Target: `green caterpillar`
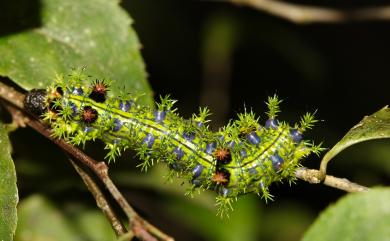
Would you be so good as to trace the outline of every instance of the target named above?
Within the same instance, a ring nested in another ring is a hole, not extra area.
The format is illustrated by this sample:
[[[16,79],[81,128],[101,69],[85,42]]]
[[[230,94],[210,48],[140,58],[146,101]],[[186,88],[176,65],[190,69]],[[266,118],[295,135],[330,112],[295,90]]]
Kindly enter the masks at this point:
[[[88,76],[81,73],[72,73],[67,80],[60,76],[55,83],[46,89],[32,90],[26,95],[25,102],[26,109],[51,124],[54,137],[63,138],[76,145],[84,145],[86,141],[99,139],[104,142],[108,151],[106,158],[111,162],[127,148],[135,149],[143,161],[140,165],[143,170],[160,161],[165,163],[169,166],[171,173],[188,180],[191,185],[191,192],[197,188],[217,191],[217,202],[221,216],[231,207],[231,203],[241,195],[254,192],[267,200],[273,198],[267,189],[272,183],[287,180],[292,183],[295,179],[295,171],[300,165],[300,160],[312,153],[318,154],[321,149],[320,145],[315,145],[310,141],[302,141],[302,132],[311,128],[316,121],[313,114],[307,113],[301,118],[300,122],[292,126],[284,122],[278,122],[277,117],[280,101],[276,95],[268,98],[267,104],[268,110],[267,114],[268,118],[264,126],[260,125],[253,112],[240,113],[237,120],[231,121],[217,132],[210,131],[207,125],[207,118],[210,114],[208,108],[203,108],[190,119],[184,119],[178,115],[173,107],[175,101],[167,97],[162,98],[156,109],[138,105],[137,98],[130,95],[118,97],[110,96],[108,91],[109,83],[104,81],[90,81]]]

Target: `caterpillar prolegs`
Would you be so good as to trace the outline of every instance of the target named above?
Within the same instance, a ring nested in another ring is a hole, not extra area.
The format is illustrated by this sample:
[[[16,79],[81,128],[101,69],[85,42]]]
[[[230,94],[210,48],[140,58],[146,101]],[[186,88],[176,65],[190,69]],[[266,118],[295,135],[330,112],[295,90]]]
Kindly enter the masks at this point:
[[[25,109],[49,122],[55,137],[62,138],[76,145],[83,144],[87,141],[99,139],[104,142],[108,151],[106,159],[113,160],[128,148],[135,149],[143,162],[139,165],[145,170],[155,162],[165,162],[169,167],[171,172],[187,180],[191,186],[190,190],[204,189],[217,191],[217,200],[222,212],[231,207],[231,202],[241,195],[254,192],[266,199],[271,199],[268,188],[272,183],[287,180],[291,182],[295,180],[295,171],[300,165],[300,160],[312,153],[317,153],[321,150],[320,146],[302,139],[302,134],[316,122],[313,114],[307,113],[301,118],[300,122],[291,126],[287,123],[276,119],[281,102],[276,95],[269,97],[266,103],[268,108],[267,119],[264,126],[259,124],[259,120],[252,111],[239,114],[237,118],[215,132],[210,131],[207,124],[210,113],[207,108],[200,108],[199,114],[195,114],[189,119],[184,119],[177,114],[173,106],[175,102],[168,97],[161,98],[161,102],[156,104],[156,109],[139,105],[136,98],[128,94],[121,96],[110,96],[109,82],[99,80],[91,81],[89,77],[81,73],[73,73],[67,78],[59,77],[54,84],[46,89],[31,90],[25,97]]]

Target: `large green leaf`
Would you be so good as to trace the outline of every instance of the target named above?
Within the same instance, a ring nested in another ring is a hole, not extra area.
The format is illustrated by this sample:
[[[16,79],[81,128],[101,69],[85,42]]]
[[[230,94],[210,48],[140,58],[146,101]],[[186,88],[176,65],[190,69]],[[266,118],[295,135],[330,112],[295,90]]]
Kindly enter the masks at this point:
[[[366,116],[345,135],[331,150],[327,152],[323,159],[321,163],[321,170],[325,175],[328,162],[332,159],[339,153],[348,147],[361,142],[374,139],[390,138],[390,110],[387,106],[369,116]]]
[[[111,93],[118,94],[122,91],[131,92],[138,92],[146,94],[140,100],[145,104],[152,104],[151,91],[146,80],[146,75],[142,58],[139,51],[140,45],[134,30],[130,28],[131,18],[118,6],[119,0],[42,0],[40,13],[42,26],[0,38],[0,75],[7,76],[25,89],[40,88],[47,86],[53,81],[56,74],[68,74],[73,67],[87,66],[87,73],[98,78],[106,78],[116,80],[113,84]]]
[[[12,240],[16,227],[17,217],[16,206],[18,202],[18,195],[16,183],[16,176],[14,164],[10,154],[11,149],[7,133],[4,128],[3,124],[0,123],[0,240]]]
[[[304,236],[303,241],[326,241],[330,240],[345,241],[386,241],[390,240],[390,188],[377,188],[364,193],[349,194],[334,205],[326,209],[310,228]]]

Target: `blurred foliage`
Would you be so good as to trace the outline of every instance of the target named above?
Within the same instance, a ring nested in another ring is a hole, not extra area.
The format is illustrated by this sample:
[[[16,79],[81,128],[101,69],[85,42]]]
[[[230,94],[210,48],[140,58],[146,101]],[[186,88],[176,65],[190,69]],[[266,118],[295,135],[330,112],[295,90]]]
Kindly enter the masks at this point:
[[[84,240],[93,241],[105,241],[116,240],[115,235],[110,225],[101,212],[97,209],[93,210],[88,209],[79,205],[62,208],[57,207],[44,197],[39,195],[34,195],[23,200],[18,207],[18,227],[14,241],[80,241]]]
[[[281,116],[283,120],[295,122],[301,114],[318,108],[318,117],[323,120],[308,136],[317,142],[324,141],[326,147],[331,147],[364,116],[388,104],[388,63],[390,35],[387,22],[331,25],[298,26],[250,9],[213,2],[168,0],[133,0],[120,3],[135,20],[135,28],[143,46],[143,54],[153,88],[157,94],[170,94],[177,100],[180,113],[187,117],[198,109],[198,104],[213,106],[212,112],[218,114],[227,102],[227,110],[214,118],[227,121],[245,108],[251,109],[262,117],[267,96],[276,93],[284,99]],[[142,60],[139,54],[140,45],[133,30],[129,29],[130,19],[114,0],[108,1],[73,0],[59,1],[18,0],[8,4],[10,10],[0,16],[0,74],[7,76],[26,90],[50,83],[55,72],[67,74],[71,67],[87,65],[89,74],[118,80],[117,90],[126,85],[129,91],[134,89],[146,93],[144,102],[151,104],[151,92],[148,86]],[[183,196],[186,186],[180,179],[170,184],[164,181],[165,168],[158,166],[146,174],[135,168],[137,161],[132,152],[125,152],[120,159],[110,165],[111,175],[133,206],[152,223],[178,240],[250,240],[289,241],[300,240],[304,232],[320,212],[346,193],[319,185],[312,185],[298,181],[297,185],[280,184],[271,187],[276,201],[266,204],[255,195],[249,195],[237,202],[229,220],[215,218],[214,193],[204,192],[192,198]],[[98,210],[94,201],[58,148],[29,129],[18,131],[11,136],[18,179],[18,187],[22,200],[19,210],[19,219],[16,240],[113,240],[112,231]],[[329,173],[366,185],[389,185],[389,140],[381,140],[356,145],[342,152],[335,158]],[[359,206],[369,201],[373,203],[372,214],[376,214],[375,200],[370,199],[370,193],[345,198],[350,204],[339,207],[352,215]],[[327,210],[306,235],[322,236],[312,231],[323,225],[317,232],[331,233],[334,216]],[[87,144],[87,152],[99,160],[105,157],[101,143]],[[214,80],[213,87],[229,100],[222,101],[214,95],[202,98],[210,86],[208,80]],[[310,157],[302,165],[318,168],[320,158]],[[373,191],[378,201],[389,199],[386,191]],[[363,223],[355,222],[356,230],[366,231],[360,227]],[[381,220],[372,216],[366,216],[373,222]],[[225,71],[215,69],[222,63]]]
[[[390,211],[389,207],[390,193],[390,188],[374,188],[368,192],[354,194],[350,194],[341,199],[335,204],[326,209],[313,224],[306,233],[301,241],[322,241],[331,240],[354,241],[382,241],[389,240],[390,236]]]

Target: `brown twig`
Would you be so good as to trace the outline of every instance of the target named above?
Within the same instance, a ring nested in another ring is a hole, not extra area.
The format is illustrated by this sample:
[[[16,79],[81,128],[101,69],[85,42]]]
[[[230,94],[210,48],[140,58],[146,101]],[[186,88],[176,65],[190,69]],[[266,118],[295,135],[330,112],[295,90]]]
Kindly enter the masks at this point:
[[[19,109],[24,109],[23,100],[24,102],[24,94],[21,93],[17,91],[11,87],[1,82],[0,83],[0,97],[13,105]]]
[[[53,138],[50,130],[45,127],[40,121],[30,120],[27,124],[60,147],[69,154],[90,168],[98,177],[103,183],[125,213],[129,220],[130,225],[134,235],[142,240],[148,241],[152,241],[156,240],[153,236],[157,237],[161,240],[172,240],[174,239],[165,234],[161,231],[141,218],[129,204],[117,188],[108,175],[108,168],[105,162],[98,162],[94,160],[83,152],[74,146],[68,143],[62,139]],[[153,234],[152,237],[149,233]]]
[[[112,227],[118,237],[121,237],[126,234],[126,230],[113,210],[109,204],[106,198],[102,192],[99,187],[88,173],[83,170],[78,164],[69,157],[69,161],[83,180],[86,186],[95,198],[97,206],[100,208],[105,215],[108,220],[109,220]],[[130,237],[126,240],[131,240],[132,237]]]
[[[52,137],[51,130],[45,126],[39,121],[25,115],[26,124],[50,140],[71,156],[87,166],[99,178],[122,209],[126,215],[129,221],[129,224],[134,235],[141,240],[150,241],[164,240],[165,241],[173,241],[174,239],[167,235],[139,216],[126,200],[109,177],[107,165],[103,162],[98,162],[93,159],[74,146],[66,142],[65,140]],[[0,97],[16,107],[23,110],[23,105],[24,95],[18,92],[12,88],[0,82]],[[117,224],[110,223],[113,226]],[[110,222],[113,221],[109,219]]]
[[[303,168],[299,168],[295,173],[296,177],[303,180],[313,184],[317,184],[323,182],[323,184],[332,187],[349,192],[358,192],[367,191],[370,189],[366,187],[352,182],[351,183],[348,179],[342,178],[338,178],[330,175],[326,175],[324,180],[321,179],[321,174],[319,170]]]
[[[227,0],[238,5],[249,6],[287,20],[299,24],[322,23],[337,23],[349,21],[379,20],[390,20],[390,6],[370,7],[352,10],[342,10],[331,8],[296,4],[277,0]]]

